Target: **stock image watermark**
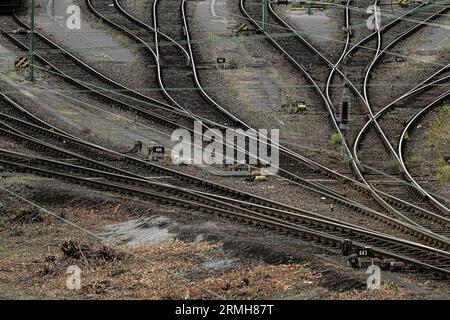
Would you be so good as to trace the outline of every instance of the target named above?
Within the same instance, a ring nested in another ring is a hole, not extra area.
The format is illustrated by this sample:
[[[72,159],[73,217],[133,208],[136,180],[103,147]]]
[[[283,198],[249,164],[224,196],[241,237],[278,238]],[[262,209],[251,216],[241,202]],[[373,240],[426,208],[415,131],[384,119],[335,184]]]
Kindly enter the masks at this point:
[[[381,269],[379,266],[375,265],[371,265],[366,269],[366,274],[370,274],[369,275],[366,282],[367,289],[372,290],[376,290],[381,288]]]
[[[47,13],[53,20],[60,19],[65,20],[65,25],[67,29],[72,30],[81,30],[82,24],[81,14],[81,10],[80,6],[62,1],[50,0],[47,5]]]
[[[68,5],[66,12],[69,16],[66,20],[66,25],[69,30],[80,30],[81,28],[81,10],[79,6],[75,5],[70,5],[69,7]]]
[[[380,29],[381,25],[381,11],[380,7],[374,4],[374,5],[367,7],[366,12],[371,15],[370,16],[366,21],[367,28],[370,30],[375,30]]]
[[[212,165],[237,164],[258,165],[262,166],[261,173],[264,175],[276,175],[279,167],[279,129],[259,129],[258,131],[251,129],[248,130],[227,128],[224,132],[218,129],[209,129],[203,131],[204,126],[201,121],[194,122],[194,132],[184,129],[176,129],[171,136],[171,141],[178,143],[171,149],[171,160],[175,164]]]
[[[82,287],[81,282],[81,270],[79,266],[75,265],[72,265],[68,267],[66,272],[68,275],[66,282],[66,288],[70,290],[81,290]]]

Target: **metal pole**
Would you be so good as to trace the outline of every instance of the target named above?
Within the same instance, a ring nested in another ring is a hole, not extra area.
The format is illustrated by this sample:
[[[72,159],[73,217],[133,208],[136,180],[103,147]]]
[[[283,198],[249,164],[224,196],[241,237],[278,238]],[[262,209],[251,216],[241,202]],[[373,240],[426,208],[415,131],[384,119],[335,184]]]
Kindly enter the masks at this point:
[[[266,26],[268,21],[268,12],[269,0],[263,0],[263,10],[262,25],[262,29],[265,33],[266,30]]]
[[[30,6],[29,10],[30,22],[29,41],[30,45],[29,56],[30,64],[28,80],[32,82],[36,81],[35,80],[34,75],[34,61],[35,41],[34,36],[35,38],[35,0],[30,0],[29,2]]]

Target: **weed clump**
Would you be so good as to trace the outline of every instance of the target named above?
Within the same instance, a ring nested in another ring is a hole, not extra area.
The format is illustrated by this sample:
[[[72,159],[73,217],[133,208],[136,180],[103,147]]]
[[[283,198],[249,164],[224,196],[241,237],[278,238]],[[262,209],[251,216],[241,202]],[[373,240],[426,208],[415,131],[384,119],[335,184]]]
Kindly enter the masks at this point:
[[[32,208],[34,209],[21,209],[17,212],[15,213],[13,217],[9,219],[9,223],[14,224],[22,224],[35,223],[39,223],[44,221],[44,219],[41,213],[38,209]]]
[[[342,143],[342,136],[337,132],[336,132],[332,134],[330,140],[331,144],[337,145]]]
[[[446,165],[442,167],[439,173],[438,174],[438,178],[441,182],[448,183],[450,182],[450,165]]]
[[[114,262],[114,261],[123,259],[124,253],[119,252],[107,245],[93,245],[83,241],[75,239],[70,239],[65,241],[61,246],[61,250],[64,258],[69,259],[91,261]]]

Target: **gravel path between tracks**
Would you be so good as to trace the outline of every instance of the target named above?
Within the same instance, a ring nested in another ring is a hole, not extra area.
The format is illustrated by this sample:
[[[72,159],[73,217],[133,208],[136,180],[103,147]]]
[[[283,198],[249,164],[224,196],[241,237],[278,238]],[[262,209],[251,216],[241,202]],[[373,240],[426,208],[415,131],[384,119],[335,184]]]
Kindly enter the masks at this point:
[[[350,270],[341,266],[341,260],[331,251],[315,247],[291,237],[269,233],[263,230],[245,226],[231,225],[224,220],[212,218],[207,223],[201,215],[172,207],[121,199],[110,195],[59,182],[54,180],[17,176],[1,180],[1,185],[42,206],[70,221],[105,237],[106,241],[121,238],[118,245],[103,245],[92,238],[48,214],[41,212],[1,191],[0,218],[1,249],[0,254],[0,297],[4,299],[57,298],[121,299],[202,298],[213,298],[196,285],[203,287],[227,298],[244,299],[271,298],[309,299],[417,299],[444,297],[448,294],[435,280],[419,286],[411,285],[405,276],[387,273],[386,279],[401,277],[400,286],[386,280],[381,290],[368,291],[364,289],[366,276],[363,272]],[[81,290],[70,290],[66,289],[67,267],[77,265],[81,270]],[[181,275],[193,281],[189,285],[163,272],[155,264],[174,274]],[[132,243],[147,231],[160,237]],[[124,228],[126,221],[139,221],[134,228]],[[160,229],[157,233],[153,232],[155,227]]]

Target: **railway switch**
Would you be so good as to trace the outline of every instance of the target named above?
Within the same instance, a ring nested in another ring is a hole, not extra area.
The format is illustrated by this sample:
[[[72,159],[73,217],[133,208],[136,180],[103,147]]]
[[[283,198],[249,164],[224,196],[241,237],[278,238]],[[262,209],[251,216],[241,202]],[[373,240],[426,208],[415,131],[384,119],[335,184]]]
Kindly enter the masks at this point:
[[[124,154],[130,154],[134,155],[139,158],[143,160],[149,160],[150,151],[149,150],[149,146],[145,144],[141,141],[136,141],[134,147],[129,151]]]

